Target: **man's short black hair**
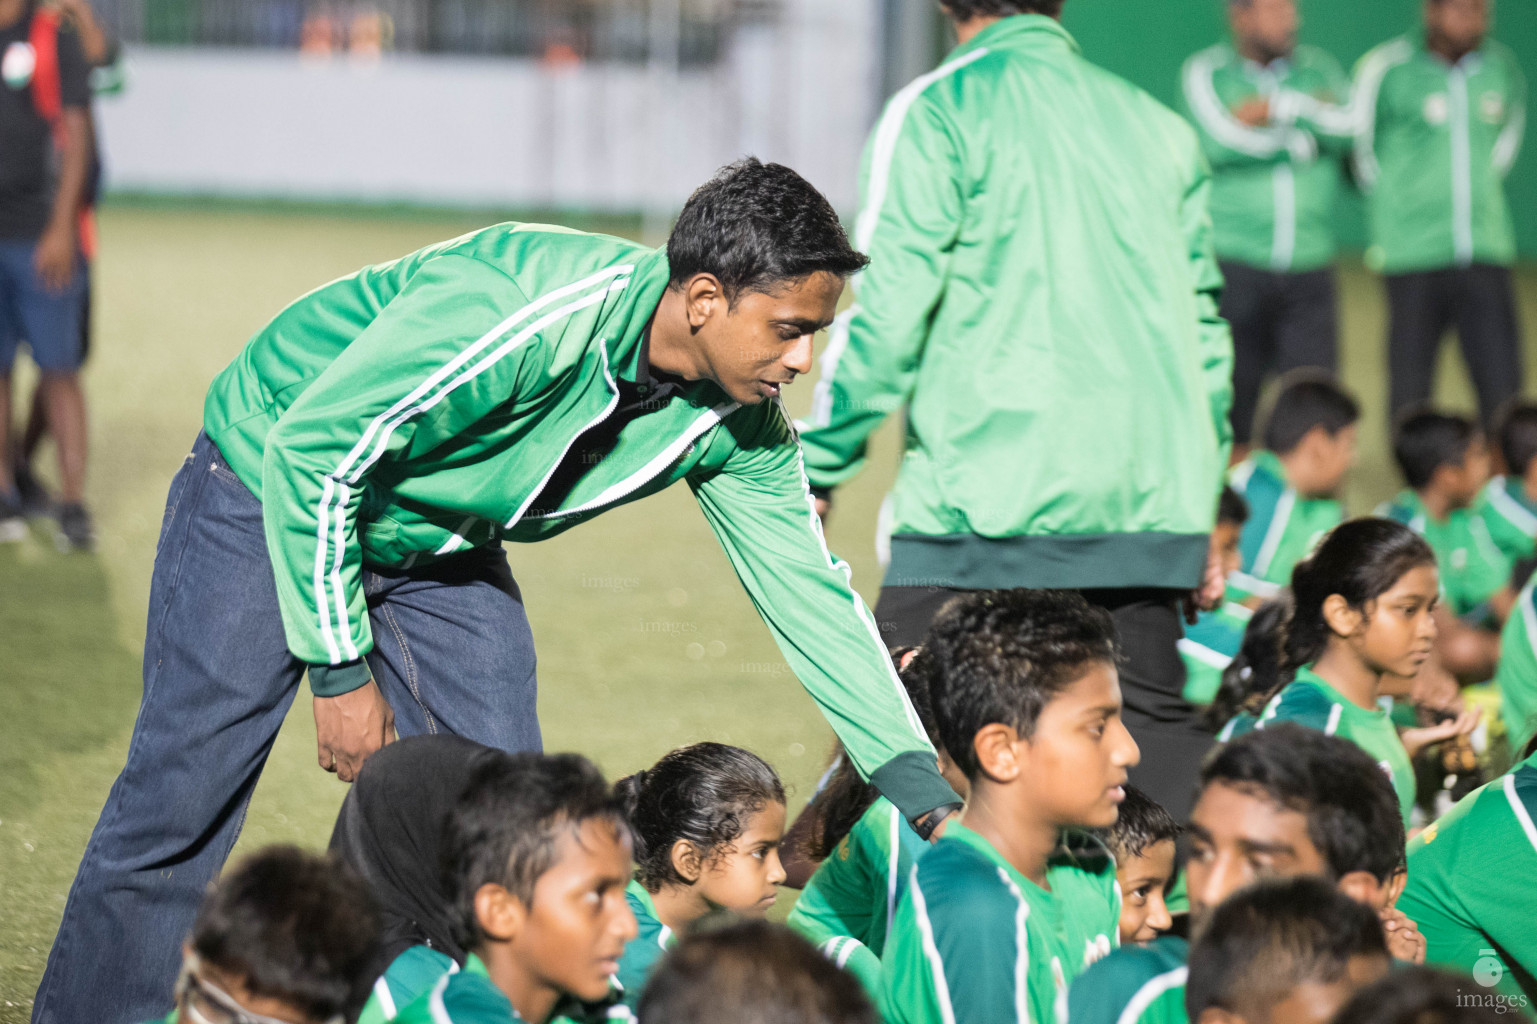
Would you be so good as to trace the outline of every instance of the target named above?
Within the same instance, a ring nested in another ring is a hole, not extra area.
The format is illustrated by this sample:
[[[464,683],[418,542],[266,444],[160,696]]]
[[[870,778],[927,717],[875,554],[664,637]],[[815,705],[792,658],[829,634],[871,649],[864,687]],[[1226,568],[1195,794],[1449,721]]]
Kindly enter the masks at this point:
[[[1055,18],[1060,16],[1064,0],[939,0],[941,7],[957,21],[964,22],[978,16],[997,16],[1004,17],[1021,14],[1040,14]]]
[[[1191,950],[1186,990],[1187,1019],[1197,1022],[1207,1008],[1219,1008],[1251,1020],[1263,1018],[1267,1010],[1304,983],[1330,984],[1344,979],[1353,957],[1379,957],[1385,971],[1389,963],[1382,924],[1375,911],[1317,876],[1300,876],[1260,882],[1236,892],[1218,906]]]
[[[500,885],[526,905],[531,904],[538,879],[554,865],[560,837],[594,818],[607,822],[628,840],[629,832],[620,802],[594,763],[577,754],[546,755],[522,753],[491,757],[478,766],[445,821],[442,852],[446,891],[457,909],[458,938],[463,948],[475,950],[485,939],[475,911],[475,895],[484,884]]]
[[[1469,991],[1468,976],[1421,965],[1402,965],[1375,983],[1358,991],[1334,1019],[1333,1024],[1499,1024],[1514,1016],[1524,997],[1499,993],[1491,989]]]
[[[1365,871],[1384,884],[1403,865],[1406,839],[1400,804],[1391,782],[1382,768],[1355,743],[1287,722],[1252,731],[1215,750],[1202,767],[1200,782],[1202,790],[1218,782],[1306,816],[1309,838],[1327,862],[1332,882],[1354,871]]]
[[[1395,459],[1409,487],[1417,491],[1429,486],[1436,470],[1443,465],[1459,467],[1463,464],[1469,447],[1478,435],[1478,426],[1469,418],[1428,409],[1410,411],[1398,419],[1394,430],[1393,451]]]
[[[1271,451],[1283,455],[1295,449],[1312,429],[1322,427],[1331,438],[1347,427],[1357,422],[1360,417],[1359,405],[1352,395],[1344,389],[1332,375],[1317,369],[1304,369],[1287,374],[1282,378],[1263,431],[1263,445]]]
[[[209,886],[188,939],[198,959],[242,980],[252,994],[280,1000],[300,1009],[313,1020],[354,1019],[368,997],[376,973],[381,927],[374,899],[364,882],[343,863],[290,846],[273,846],[252,855]]]
[[[1003,723],[1015,729],[1021,737],[1031,737],[1043,707],[1095,662],[1115,663],[1118,655],[1115,627],[1108,612],[1090,604],[1076,591],[1019,589],[976,592],[951,601],[939,614],[923,646],[932,657],[931,696],[939,732],[946,752],[969,779],[980,771],[974,748],[974,737],[986,724]]]
[[[846,278],[867,266],[868,258],[853,249],[834,209],[823,195],[795,171],[782,165],[748,158],[725,167],[692,194],[674,226],[667,247],[672,285],[681,285],[702,272],[718,278],[730,302],[746,291],[765,292],[822,271]]]
[[[1496,418],[1495,434],[1506,472],[1517,477],[1523,477],[1533,459],[1537,459],[1537,403],[1516,399],[1503,406]]]
[[[1182,830],[1165,808],[1138,788],[1127,784],[1124,788],[1125,797],[1120,806],[1116,824],[1100,832],[1118,864],[1143,854],[1154,845],[1163,841],[1175,841]]]
[[[1229,524],[1242,527],[1250,518],[1250,510],[1246,499],[1230,486],[1224,485],[1219,498],[1217,521],[1220,524]]]
[[[714,1024],[719,1021],[737,1021],[771,1024],[876,1024],[879,1019],[858,981],[796,933],[783,926],[759,920],[697,930],[680,941],[664,957],[647,982],[638,1007],[639,1024]]]

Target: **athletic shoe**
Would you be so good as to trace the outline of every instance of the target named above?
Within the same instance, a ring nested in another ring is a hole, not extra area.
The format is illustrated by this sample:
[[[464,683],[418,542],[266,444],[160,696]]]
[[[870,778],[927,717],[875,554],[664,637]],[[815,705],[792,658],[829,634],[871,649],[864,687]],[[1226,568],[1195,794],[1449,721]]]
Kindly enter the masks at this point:
[[[27,516],[43,516],[52,514],[54,507],[53,499],[45,487],[30,471],[29,465],[19,462],[15,468],[15,480],[23,514]]]
[[[94,545],[95,539],[91,517],[82,505],[77,503],[61,504],[59,511],[59,529],[58,544],[61,550],[89,551]]]
[[[19,497],[13,491],[12,495],[0,494],[0,543],[11,543],[23,541],[28,535],[28,527]]]

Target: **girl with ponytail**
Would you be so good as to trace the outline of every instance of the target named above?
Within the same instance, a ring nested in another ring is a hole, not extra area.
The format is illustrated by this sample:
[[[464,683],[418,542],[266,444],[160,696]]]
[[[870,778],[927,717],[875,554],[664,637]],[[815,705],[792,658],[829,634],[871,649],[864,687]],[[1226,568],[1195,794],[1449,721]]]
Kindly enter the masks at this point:
[[[633,836],[636,873],[625,894],[639,926],[638,935],[625,948],[617,976],[627,1005],[636,1009],[648,974],[679,932],[714,910],[761,918],[773,904],[785,874],[778,855],[786,819],[786,800],[782,783],[773,768],[752,752],[720,743],[704,742],[670,752],[652,767],[620,780],[614,787],[625,808]]]

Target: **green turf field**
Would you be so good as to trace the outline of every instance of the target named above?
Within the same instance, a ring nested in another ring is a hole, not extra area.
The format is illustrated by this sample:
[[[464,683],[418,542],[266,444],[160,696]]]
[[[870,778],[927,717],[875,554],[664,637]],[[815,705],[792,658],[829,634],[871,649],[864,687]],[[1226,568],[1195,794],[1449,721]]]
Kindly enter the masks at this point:
[[[43,525],[26,544],[0,547],[0,1005],[0,1024],[25,1021],[79,855],[125,752],[139,695],[139,663],[153,554],[166,488],[198,429],[205,387],[254,330],[291,298],[335,276],[475,227],[481,222],[451,215],[378,217],[340,211],[183,210],[163,205],[108,207],[102,218],[103,249],[98,267],[96,352],[87,375],[94,431],[89,499],[97,514],[100,543],[95,555],[60,555]],[[748,745],[778,766],[798,807],[822,766],[831,734],[784,664],[683,487],[540,545],[514,548],[511,561],[526,598],[541,658],[541,715],[547,749],[584,751],[615,776],[646,765],[673,746],[707,738]],[[322,847],[344,787],[316,768],[307,693],[301,695],[276,748],[246,824],[241,851],[281,840]],[[1377,282],[1353,269],[1345,276],[1345,374],[1367,404],[1362,465],[1348,493],[1352,510],[1365,511],[1396,487],[1383,440],[1382,306]],[[833,550],[853,564],[855,584],[872,602],[880,580],[872,543],[874,514],[895,466],[896,436],[889,424],[877,443],[876,467],[844,492],[828,527]],[[1471,407],[1465,376],[1455,367],[1443,376],[1443,398],[1453,406]],[[1522,280],[1524,322],[1537,325],[1537,271]],[[810,380],[793,387],[787,399],[797,414],[809,404]]]

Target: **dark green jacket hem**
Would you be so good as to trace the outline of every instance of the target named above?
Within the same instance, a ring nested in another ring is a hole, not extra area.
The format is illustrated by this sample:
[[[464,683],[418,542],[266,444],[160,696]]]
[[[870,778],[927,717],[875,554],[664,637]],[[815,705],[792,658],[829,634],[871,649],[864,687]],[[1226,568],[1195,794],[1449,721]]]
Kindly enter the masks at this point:
[[[886,587],[943,587],[961,589],[995,589],[1019,587],[1072,589],[1150,587],[1185,589],[1197,587],[1203,574],[1210,540],[1206,535],[1146,532],[1081,535],[1028,535],[993,539],[972,534],[938,535],[899,534],[891,537],[891,561],[882,584]]]

